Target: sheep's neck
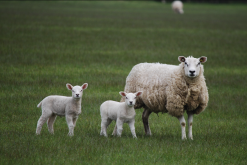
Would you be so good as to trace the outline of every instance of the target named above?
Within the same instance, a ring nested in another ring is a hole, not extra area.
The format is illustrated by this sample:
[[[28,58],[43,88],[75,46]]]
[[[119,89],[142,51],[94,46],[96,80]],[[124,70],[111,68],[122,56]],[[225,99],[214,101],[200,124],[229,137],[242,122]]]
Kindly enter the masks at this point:
[[[73,104],[78,105],[76,106],[81,106],[81,99],[77,99],[73,98],[72,99]]]
[[[125,107],[126,113],[127,116],[131,116],[135,113],[134,108],[132,105],[131,107],[125,104],[126,109]]]

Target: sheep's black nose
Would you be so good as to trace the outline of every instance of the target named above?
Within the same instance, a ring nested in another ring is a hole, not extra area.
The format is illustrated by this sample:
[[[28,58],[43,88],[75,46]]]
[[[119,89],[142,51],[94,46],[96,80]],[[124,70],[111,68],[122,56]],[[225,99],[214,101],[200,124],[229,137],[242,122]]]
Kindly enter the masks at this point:
[[[194,71],[188,71],[192,74],[196,72]]]
[[[79,97],[79,94],[76,94],[77,97]]]
[[[130,101],[130,105],[131,104],[134,102]]]

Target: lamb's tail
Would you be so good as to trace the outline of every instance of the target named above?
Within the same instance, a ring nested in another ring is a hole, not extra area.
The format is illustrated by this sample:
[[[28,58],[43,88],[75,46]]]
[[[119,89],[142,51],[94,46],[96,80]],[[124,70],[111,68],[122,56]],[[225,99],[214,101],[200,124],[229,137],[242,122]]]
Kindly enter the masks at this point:
[[[42,104],[42,100],[37,106],[39,108],[40,108]]]

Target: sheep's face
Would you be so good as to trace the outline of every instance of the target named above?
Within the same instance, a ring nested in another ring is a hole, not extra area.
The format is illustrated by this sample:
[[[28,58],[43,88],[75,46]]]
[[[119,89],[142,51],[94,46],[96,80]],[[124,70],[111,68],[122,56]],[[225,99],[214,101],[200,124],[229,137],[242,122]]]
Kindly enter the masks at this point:
[[[125,97],[125,101],[126,105],[130,106],[128,107],[133,107],[135,105],[136,101],[136,97],[141,95],[142,94],[141,90],[140,92],[132,93],[119,92],[121,96]]]
[[[184,67],[185,75],[188,77],[193,78],[197,77],[200,73],[201,65],[201,63],[203,63],[207,61],[207,57],[203,57],[205,56],[198,58],[188,57],[186,58],[182,56],[179,56],[178,59],[180,62],[184,62]]]
[[[68,89],[72,91],[72,97],[75,99],[80,99],[81,98],[83,94],[83,90],[84,90],[89,86],[87,85],[89,84],[85,83],[81,86],[74,86],[74,87],[70,84],[67,83],[66,86]]]

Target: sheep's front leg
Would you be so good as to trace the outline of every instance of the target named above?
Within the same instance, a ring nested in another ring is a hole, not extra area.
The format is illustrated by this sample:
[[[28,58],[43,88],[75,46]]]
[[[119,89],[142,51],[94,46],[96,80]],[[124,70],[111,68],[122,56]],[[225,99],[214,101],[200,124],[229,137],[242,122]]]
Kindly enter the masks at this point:
[[[133,120],[129,122],[129,126],[132,134],[133,136],[133,138],[137,138],[136,135],[134,123],[135,123],[135,120]]]
[[[66,119],[69,130],[69,131],[68,135],[71,136],[75,135],[74,134],[74,130],[73,117],[68,115],[66,115]]]
[[[193,115],[193,113],[189,112],[187,112],[188,116],[188,124],[189,128],[188,131],[188,135],[191,140],[193,140],[192,129]]]
[[[116,122],[117,126],[117,134],[120,138],[122,133],[123,127],[123,122],[119,117]]]
[[[186,134],[185,130],[186,122],[184,118],[184,116],[179,117],[177,118],[179,119],[182,131],[182,140],[186,140],[187,138],[186,139]]]
[[[148,120],[149,116],[152,112],[147,109],[144,109],[143,113],[142,114],[142,118],[145,131],[146,135],[151,135],[151,131],[149,125],[149,121]]]

